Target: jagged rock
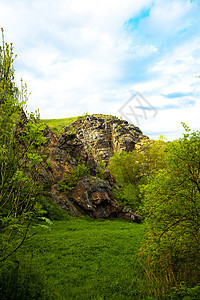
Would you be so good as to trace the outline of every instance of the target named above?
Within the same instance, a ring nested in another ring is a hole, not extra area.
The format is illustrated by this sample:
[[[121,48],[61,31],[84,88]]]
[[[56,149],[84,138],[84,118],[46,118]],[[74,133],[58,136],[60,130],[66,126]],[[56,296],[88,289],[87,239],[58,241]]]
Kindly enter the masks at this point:
[[[151,146],[155,141],[150,139],[146,137],[144,137],[144,138],[140,140],[137,144],[135,148],[137,152],[144,152],[145,150],[146,149],[151,147]]]
[[[73,202],[74,201],[69,200],[69,199],[66,194],[59,192],[58,187],[57,185],[53,185],[50,190],[49,192],[49,196],[65,211],[71,215],[78,217],[82,215],[83,215],[83,211],[80,210]]]
[[[112,191],[112,187],[116,182],[107,169],[106,166],[114,152],[118,150],[131,151],[135,148],[135,145],[145,137],[142,133],[139,128],[115,117],[98,115],[94,115],[79,119],[64,129],[63,135],[54,134],[47,126],[45,130],[45,135],[47,139],[45,150],[46,157],[40,172],[40,179],[41,183],[45,184],[48,195],[63,209],[69,213],[76,216],[83,214],[87,214],[94,218],[104,218],[119,217],[132,222],[140,222],[140,217],[129,209],[122,207],[114,197]],[[65,190],[59,189],[60,183],[65,187],[65,177],[67,174],[71,175],[80,163],[89,166],[89,173],[81,178]],[[103,178],[99,178],[100,174],[98,169],[101,169],[101,177],[103,171]],[[102,161],[105,163],[102,168]]]
[[[83,177],[78,183],[71,193],[69,194],[69,198],[82,210],[89,215],[94,218],[108,218],[113,217],[118,215],[120,210],[119,206],[113,196],[111,187],[108,182],[99,178],[93,177]]]
[[[112,116],[107,116],[103,118],[101,115],[97,116],[92,115],[85,118],[79,119],[71,124],[71,125],[65,128],[62,138],[64,141],[71,131],[72,126],[74,131],[76,131],[76,136],[82,143],[87,151],[91,153],[93,157],[96,162],[103,161],[108,164],[110,157],[118,150],[123,150],[128,152],[133,150],[138,142],[145,137],[139,128],[125,121]]]
[[[139,223],[141,222],[141,218],[137,213],[133,212],[131,208],[123,207],[122,206],[120,213],[119,212],[119,217],[120,217],[128,221],[133,222]]]

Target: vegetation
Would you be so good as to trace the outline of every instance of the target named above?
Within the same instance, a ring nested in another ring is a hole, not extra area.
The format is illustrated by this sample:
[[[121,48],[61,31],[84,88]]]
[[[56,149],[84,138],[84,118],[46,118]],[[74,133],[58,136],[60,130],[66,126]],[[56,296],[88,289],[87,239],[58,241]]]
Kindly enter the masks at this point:
[[[69,117],[71,118],[55,119],[46,119],[40,120],[44,123],[54,132],[58,134],[62,133],[63,129],[68,126],[72,124],[75,121],[81,117]]]
[[[153,141],[146,140],[138,151],[135,150],[131,152],[127,153],[123,151],[116,152],[111,159],[108,167],[112,175],[113,175],[121,185],[114,188],[114,193],[117,199],[127,205],[132,207],[135,211],[139,209],[141,202],[142,197],[140,187],[147,182],[148,178],[154,173],[161,168],[164,168],[166,163],[165,159],[167,152],[163,150],[166,148],[166,144],[161,137],[161,139],[157,141]]]
[[[89,175],[89,167],[86,165],[79,162],[78,163],[77,167],[73,168],[71,167],[70,171],[69,173],[65,173],[61,181],[60,180],[58,184],[59,186],[59,190],[64,192],[66,193],[74,188],[78,182],[81,178],[87,175]]]
[[[0,263],[5,262],[23,243],[27,236],[30,220],[34,219],[38,214],[42,213],[41,208],[36,202],[36,198],[39,187],[36,180],[38,172],[39,165],[42,160],[40,152],[41,146],[46,140],[42,132],[44,128],[43,124],[39,123],[37,115],[31,114],[26,118],[23,109],[27,101],[26,88],[22,86],[21,92],[17,87],[14,80],[15,76],[13,67],[14,57],[12,45],[5,43],[4,39],[3,28],[2,30],[2,46],[0,46]],[[25,118],[23,122],[21,118]]]
[[[47,196],[43,195],[40,195],[37,200],[40,205],[41,205],[43,212],[43,218],[47,218],[49,220],[65,220],[68,216],[68,214],[63,210],[59,207],[57,203]],[[45,194],[44,191],[43,194]]]
[[[114,192],[118,199],[143,215],[143,222],[139,225],[117,220],[92,220],[88,217],[81,219],[70,217],[59,209],[48,197],[40,194],[41,187],[37,183],[40,165],[43,160],[42,148],[46,141],[44,134],[45,125],[40,121],[37,113],[25,116],[24,109],[27,99],[26,87],[22,83],[21,92],[15,83],[15,73],[13,67],[14,57],[12,45],[5,43],[2,29],[2,46],[0,46],[0,299],[136,299],[186,299],[199,300],[200,290],[199,280],[200,273],[200,131],[193,132],[183,123],[185,131],[183,138],[167,144],[162,139],[158,141],[146,141],[130,153],[118,152],[110,159],[109,170],[119,183]],[[79,180],[90,173],[89,167],[78,162],[77,167],[72,168],[59,183],[60,190],[67,193],[72,190]],[[75,117],[62,120],[47,120],[44,122],[59,134],[64,128],[80,117]],[[106,178],[107,172],[105,164],[99,163],[97,177]],[[73,138],[73,127],[67,138]],[[48,225],[44,226],[41,220],[46,220]],[[46,168],[51,168],[47,161]]]
[[[120,152],[114,154],[110,161],[109,168],[111,172],[117,179],[121,186],[114,191],[118,198],[126,204],[130,205],[142,215],[148,227],[148,232],[145,237],[143,244],[140,250],[140,257],[141,263],[146,271],[146,275],[152,285],[150,293],[158,298],[163,297],[170,291],[172,287],[176,286],[178,291],[182,289],[182,283],[185,282],[185,289],[191,289],[197,285],[200,277],[200,268],[199,264],[200,258],[200,162],[200,131],[193,132],[183,123],[185,131],[183,138],[170,143],[166,143],[162,140],[153,142],[149,141],[144,142],[142,146],[130,153]]]
[[[106,164],[101,160],[98,164],[96,176],[97,177],[103,180],[106,180],[107,176],[106,171]]]
[[[143,211],[148,227],[148,233],[146,237],[145,242],[141,250],[142,258],[148,267],[147,272],[150,279],[158,282],[162,287],[162,293],[164,294],[173,286],[177,286],[185,281],[187,287],[192,287],[196,285],[200,277],[200,267],[199,263],[200,259],[200,131],[193,132],[184,124],[185,132],[183,138],[173,142],[167,148],[168,154],[166,168],[159,171],[149,178],[147,183],[143,188]]]
[[[19,274],[18,281],[14,279],[16,275],[12,270],[17,268],[17,262],[8,274],[3,275],[0,279],[0,285],[3,279],[5,289],[0,291],[0,299],[7,299],[79,299],[148,299],[146,284],[143,280],[144,274],[137,260],[133,255],[137,253],[143,236],[146,230],[145,226],[118,220],[93,220],[88,217],[79,219],[71,217],[64,221],[54,221],[49,230],[37,229],[37,233],[33,239],[28,240],[24,246],[20,251],[18,258],[19,266],[18,270]],[[20,278],[22,281],[20,285]],[[6,298],[7,295],[11,296]]]

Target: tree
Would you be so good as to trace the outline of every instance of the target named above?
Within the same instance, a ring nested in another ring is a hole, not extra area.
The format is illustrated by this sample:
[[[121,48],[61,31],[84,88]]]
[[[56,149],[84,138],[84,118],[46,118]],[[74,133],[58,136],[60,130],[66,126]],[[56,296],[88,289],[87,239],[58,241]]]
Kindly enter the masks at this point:
[[[37,178],[39,166],[42,160],[41,151],[42,145],[46,140],[43,134],[44,125],[38,122],[38,115],[32,113],[26,117],[24,110],[24,106],[27,101],[26,87],[22,87],[20,92],[15,83],[15,72],[13,66],[14,59],[13,46],[4,42],[4,32],[2,28],[2,46],[0,46],[0,235],[0,262],[5,261],[14,252],[20,247],[26,238],[30,221],[40,208],[36,203],[36,198],[38,190]]]
[[[142,190],[144,195],[143,201],[143,210],[148,228],[148,232],[143,245],[140,251],[142,257],[147,268],[147,273],[150,279],[160,281],[160,284],[164,287],[163,292],[165,292],[174,285],[179,285],[183,280],[190,287],[198,283],[200,276],[200,268],[199,264],[200,258],[200,131],[192,132],[184,123],[185,133],[183,138],[175,141],[168,145],[168,155],[166,168],[162,169],[149,179],[147,184],[143,186]]]
[[[152,176],[153,173],[160,169],[165,167],[165,158],[168,154],[165,151],[166,144],[161,137],[161,139],[154,141],[146,139],[141,142],[140,145],[136,145],[136,149],[131,152],[127,152],[123,151],[116,152],[110,160],[108,167],[111,173],[116,179],[120,183],[121,187],[117,187],[114,191],[116,197],[126,204],[130,206],[135,210],[138,210],[141,202],[140,190],[140,186],[146,182],[149,176]]]

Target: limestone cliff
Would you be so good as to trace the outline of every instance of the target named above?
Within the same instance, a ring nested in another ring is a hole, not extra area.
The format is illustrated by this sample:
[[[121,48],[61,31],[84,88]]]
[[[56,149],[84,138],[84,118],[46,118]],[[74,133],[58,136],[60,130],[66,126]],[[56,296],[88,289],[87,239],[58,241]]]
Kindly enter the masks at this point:
[[[82,214],[87,214],[94,218],[105,218],[118,217],[137,222],[141,221],[139,216],[130,210],[119,204],[114,197],[112,191],[112,187],[115,183],[114,179],[106,168],[110,158],[116,150],[132,151],[137,143],[145,137],[142,133],[140,129],[125,121],[112,116],[96,115],[91,115],[79,119],[64,129],[63,135],[54,134],[47,126],[46,131],[47,142],[46,147],[46,156],[41,173],[40,180],[45,185],[48,196],[58,203],[58,205],[69,213],[78,216]]]

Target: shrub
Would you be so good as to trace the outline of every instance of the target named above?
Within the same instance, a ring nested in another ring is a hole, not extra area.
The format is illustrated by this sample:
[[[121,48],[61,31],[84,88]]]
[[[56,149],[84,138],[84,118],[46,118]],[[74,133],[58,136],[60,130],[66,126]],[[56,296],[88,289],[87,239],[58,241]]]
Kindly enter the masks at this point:
[[[40,299],[44,299],[48,300],[52,299],[58,299],[59,295],[56,294],[55,289],[55,283],[49,282],[47,277],[44,271],[42,266],[38,264],[36,260],[32,258],[26,258],[22,260],[24,261],[12,260],[15,261],[11,264],[5,264],[0,270],[0,300],[24,300],[31,299],[35,300]]]
[[[96,175],[96,177],[98,177],[103,180],[106,180],[107,179],[106,168],[106,163],[105,165],[104,161],[100,160],[99,165],[98,163],[98,167],[97,170],[98,168]]]
[[[165,159],[168,155],[165,149],[166,145],[164,141],[161,139],[157,141],[150,141],[148,140],[143,142],[141,149],[138,149],[128,153],[124,151],[115,152],[113,156],[110,160],[108,167],[111,173],[121,185],[121,187],[115,187],[113,191],[118,200],[130,206],[135,209],[139,209],[141,202],[142,197],[140,187],[141,185],[146,183],[149,177],[159,170],[165,168]]]
[[[199,299],[200,291],[200,284],[197,285],[192,288],[188,288],[185,284],[185,282],[178,287],[173,287],[171,293],[167,295],[166,300],[197,300]]]
[[[89,167],[87,165],[83,164],[82,164],[79,162],[76,168],[76,175],[78,179],[82,179],[81,178],[88,175],[89,173]]]
[[[68,214],[58,206],[58,204],[51,199],[44,196],[42,196],[38,198],[38,202],[42,205],[42,207],[45,211],[45,217],[49,218],[51,220],[62,220],[67,218],[68,216]]]
[[[59,190],[63,192],[67,193],[73,189],[81,178],[89,174],[89,167],[86,165],[79,162],[76,168],[70,168],[70,172],[63,175],[63,179],[62,180],[58,182]]]
[[[197,284],[200,277],[200,268],[199,264],[200,258],[200,171],[200,131],[193,132],[184,124],[186,132],[183,138],[173,142],[168,147],[168,156],[166,169],[160,171],[149,179],[148,184],[143,187],[144,198],[143,201],[143,212],[149,229],[141,251],[144,263],[148,268],[149,279],[158,278],[165,287],[164,294],[173,286],[178,285],[184,280],[189,288]]]

